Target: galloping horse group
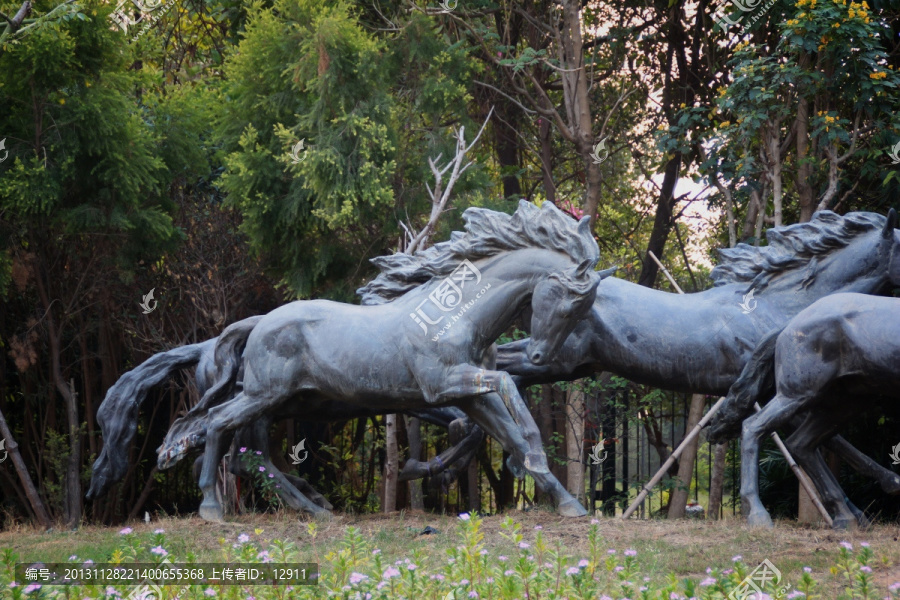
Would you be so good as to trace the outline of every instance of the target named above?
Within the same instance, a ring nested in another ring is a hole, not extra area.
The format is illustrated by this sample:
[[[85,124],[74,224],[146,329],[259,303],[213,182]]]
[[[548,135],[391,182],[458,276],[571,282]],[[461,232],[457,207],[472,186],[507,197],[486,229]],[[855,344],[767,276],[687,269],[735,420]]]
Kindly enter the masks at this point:
[[[133,439],[139,406],[149,390],[177,368],[198,364],[197,379],[204,398],[172,426],[159,452],[160,468],[171,466],[193,449],[205,446],[200,484],[204,494],[200,516],[217,521],[223,513],[214,492],[215,469],[234,437],[263,450],[272,421],[290,416],[319,421],[405,411],[439,424],[464,423],[468,436],[438,464],[463,463],[487,431],[510,452],[513,471],[528,472],[556,503],[561,514],[579,517],[587,512],[549,473],[537,428],[515,385],[570,380],[607,370],[641,383],[674,390],[731,396],[711,433],[719,440],[735,434],[735,424],[744,421],[742,505],[752,524],[770,524],[755,492],[757,442],[763,434],[789,422],[799,427],[788,441],[822,493],[838,527],[863,519],[862,513],[847,503],[814,448],[825,443],[892,493],[900,492],[900,478],[860,453],[835,433],[845,416],[823,373],[817,395],[791,396],[799,378],[795,367],[813,359],[790,344],[808,327],[825,333],[826,323],[855,323],[854,305],[878,300],[873,309],[889,310],[892,300],[871,297],[900,282],[896,214],[818,212],[811,222],[768,230],[766,247],[744,245],[720,251],[721,264],[712,271],[713,289],[683,296],[649,289],[594,271],[600,255],[586,219],[577,222],[546,202],[540,208],[523,201],[512,216],[479,208],[465,211],[466,231],[413,256],[400,254],[373,260],[382,273],[361,290],[363,307],[317,300],[292,302],[266,315],[237,322],[213,340],[160,353],[127,374],[110,390],[97,415],[106,443],[95,465],[89,497],[101,495],[128,470],[124,451]],[[318,514],[331,506],[303,481],[280,473],[267,463],[279,480],[291,507]],[[885,358],[893,349],[849,334],[828,339],[844,360],[852,349]],[[498,347],[494,364],[494,340],[524,311],[531,314],[531,338]],[[827,373],[845,389],[863,390],[859,383],[845,381],[855,363],[842,362]],[[888,394],[895,382],[873,366],[871,388]],[[760,415],[745,420],[754,401],[766,401],[777,380],[778,396]],[[408,478],[434,472],[412,462],[405,471]],[[755,294],[756,308],[749,312],[740,304],[750,291]],[[826,309],[831,311],[819,321],[808,318]]]

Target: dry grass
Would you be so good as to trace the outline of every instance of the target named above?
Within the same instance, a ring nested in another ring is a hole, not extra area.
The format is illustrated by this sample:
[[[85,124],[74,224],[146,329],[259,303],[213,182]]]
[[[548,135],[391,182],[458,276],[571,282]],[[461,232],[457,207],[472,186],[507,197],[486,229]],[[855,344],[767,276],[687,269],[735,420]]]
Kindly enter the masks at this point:
[[[742,555],[745,563],[752,566],[767,558],[781,570],[788,582],[798,579],[802,566],[811,566],[817,579],[835,579],[826,573],[836,562],[839,541],[870,542],[874,556],[875,580],[881,590],[900,579],[900,526],[883,524],[862,532],[835,532],[825,528],[802,527],[790,522],[778,522],[772,530],[749,529],[738,518],[719,522],[690,520],[670,521],[659,520],[643,521],[600,518],[599,528],[607,547],[619,550],[635,548],[643,573],[657,580],[670,572],[680,577],[703,578],[708,567],[728,568],[734,555]],[[167,549],[180,558],[191,552],[200,560],[218,560],[223,537],[230,544],[241,533],[262,529],[259,542],[275,539],[290,540],[298,546],[303,560],[318,562],[323,570],[328,568],[321,558],[338,546],[348,526],[357,527],[368,541],[391,558],[417,555],[425,560],[443,561],[446,549],[460,543],[456,533],[459,523],[457,517],[418,513],[397,513],[390,515],[337,515],[329,521],[317,521],[316,539],[311,538],[308,527],[310,520],[285,511],[275,514],[239,516],[224,524],[207,523],[198,518],[166,518],[147,524],[142,522],[131,524],[137,535],[149,536],[156,528],[165,528]],[[72,554],[102,562],[120,542],[118,528],[87,526],[73,532],[53,531],[45,533],[24,527],[0,532],[0,550],[11,548],[25,560],[64,561]],[[538,524],[544,537],[552,547],[559,544],[565,553],[577,558],[586,555],[590,519],[565,519],[547,511],[511,512],[510,517],[520,523],[527,542],[534,542]],[[492,555],[517,553],[499,533],[504,516],[489,516],[483,520],[484,544]],[[435,535],[417,535],[427,524],[441,531]]]

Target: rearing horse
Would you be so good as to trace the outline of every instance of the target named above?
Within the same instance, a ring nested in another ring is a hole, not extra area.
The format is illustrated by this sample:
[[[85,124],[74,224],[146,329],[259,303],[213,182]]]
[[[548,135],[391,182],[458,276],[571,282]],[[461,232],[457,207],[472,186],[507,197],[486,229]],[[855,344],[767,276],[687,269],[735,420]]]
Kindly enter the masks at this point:
[[[198,405],[173,425],[159,451],[159,467],[168,468],[191,447],[206,442],[200,485],[204,495],[199,514],[207,520],[220,520],[224,514],[215,494],[215,469],[229,445],[236,429],[283,410],[287,405],[301,403],[313,414],[328,413],[329,402],[358,405],[382,411],[416,410],[441,405],[457,405],[505,447],[555,502],[561,515],[581,516],[587,513],[549,471],[537,427],[509,374],[481,367],[493,342],[530,303],[534,337],[527,350],[530,360],[546,363],[592,305],[601,275],[593,270],[600,254],[586,218],[577,223],[548,202],[541,209],[523,200],[513,216],[478,208],[467,209],[463,215],[466,231],[415,256],[401,255],[380,259],[381,275],[366,287],[386,300],[380,305],[356,306],[321,300],[295,301],[269,313],[249,332],[241,361],[223,370],[223,379],[210,389]],[[243,391],[231,397],[239,366],[243,367]],[[426,274],[431,281],[418,286]]]

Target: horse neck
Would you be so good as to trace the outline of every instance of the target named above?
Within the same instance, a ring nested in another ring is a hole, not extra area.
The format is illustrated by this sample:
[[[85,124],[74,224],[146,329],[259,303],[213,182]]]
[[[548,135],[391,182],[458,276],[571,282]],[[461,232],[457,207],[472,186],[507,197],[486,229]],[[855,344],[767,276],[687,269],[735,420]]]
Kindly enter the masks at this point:
[[[764,292],[770,295],[783,294],[796,302],[801,306],[806,306],[826,296],[837,293],[852,292],[868,294],[877,292],[887,283],[887,252],[879,237],[874,243],[870,241],[861,241],[839,250],[804,269],[800,269],[782,282],[775,282]],[[817,272],[813,280],[807,285],[802,284],[809,276],[809,268],[815,268]]]

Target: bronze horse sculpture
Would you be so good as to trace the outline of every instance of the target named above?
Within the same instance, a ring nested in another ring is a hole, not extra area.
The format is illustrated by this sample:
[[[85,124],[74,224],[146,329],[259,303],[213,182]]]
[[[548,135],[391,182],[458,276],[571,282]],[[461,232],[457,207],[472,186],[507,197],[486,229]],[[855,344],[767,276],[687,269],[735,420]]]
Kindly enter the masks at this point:
[[[538,429],[508,374],[482,367],[494,341],[526,306],[531,306],[533,335],[528,351],[530,359],[539,363],[548,360],[591,306],[602,275],[592,270],[600,254],[586,218],[577,223],[548,202],[541,209],[523,201],[513,216],[472,207],[463,214],[467,231],[412,257],[401,255],[379,259],[383,273],[366,287],[386,300],[383,305],[357,306],[317,300],[293,302],[269,313],[249,332],[241,359],[228,368],[195,408],[174,424],[158,453],[160,468],[171,466],[191,448],[206,443],[200,484],[205,496],[199,513],[208,520],[222,519],[222,509],[215,495],[215,468],[231,442],[235,431],[268,415],[277,415],[292,403],[300,403],[307,408],[307,418],[333,418],[331,407],[337,402],[396,412],[455,404],[505,447],[555,502],[561,515],[580,516],[587,513],[548,470]],[[238,370],[243,369],[243,389],[233,396]],[[409,281],[418,281],[427,272],[430,282],[410,288]]]
[[[747,412],[744,405],[757,399],[754,392],[770,389],[769,381],[774,380],[775,396],[759,413],[744,418],[742,426],[741,509],[751,525],[772,527],[771,518],[759,499],[758,470],[760,439],[802,414],[802,423],[786,441],[788,448],[813,481],[830,513],[848,524],[854,516],[845,503],[845,495],[817,448],[874,398],[900,399],[900,299],[845,293],[826,297],[802,311],[783,329],[773,333],[775,350],[763,366],[752,362],[725,399],[731,418],[718,422],[720,436],[735,425],[731,420]],[[900,259],[891,266],[894,283],[900,285],[900,264]]]

